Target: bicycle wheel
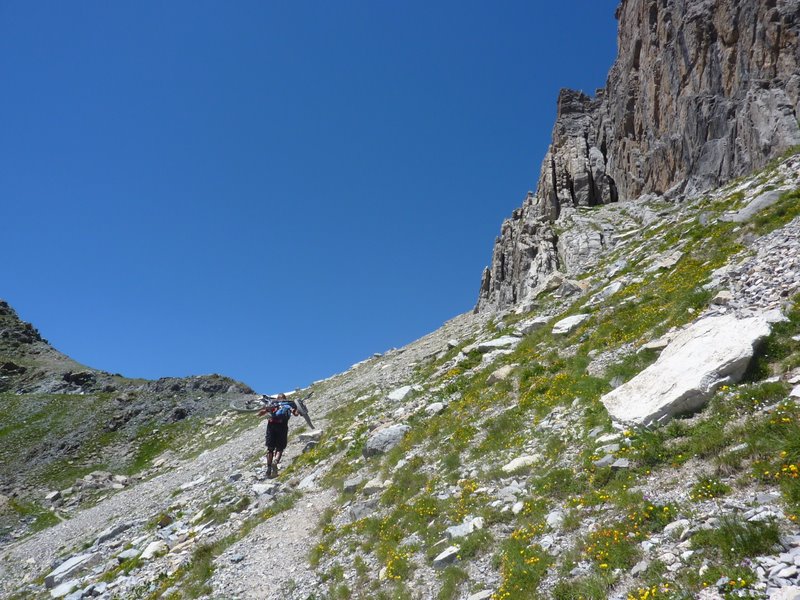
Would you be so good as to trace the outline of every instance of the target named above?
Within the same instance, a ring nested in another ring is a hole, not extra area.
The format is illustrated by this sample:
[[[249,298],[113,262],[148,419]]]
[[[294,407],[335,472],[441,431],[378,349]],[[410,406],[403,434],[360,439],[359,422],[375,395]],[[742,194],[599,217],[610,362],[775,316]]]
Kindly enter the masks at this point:
[[[230,402],[230,408],[236,412],[249,413],[259,412],[264,406],[261,400],[256,398],[241,397]]]

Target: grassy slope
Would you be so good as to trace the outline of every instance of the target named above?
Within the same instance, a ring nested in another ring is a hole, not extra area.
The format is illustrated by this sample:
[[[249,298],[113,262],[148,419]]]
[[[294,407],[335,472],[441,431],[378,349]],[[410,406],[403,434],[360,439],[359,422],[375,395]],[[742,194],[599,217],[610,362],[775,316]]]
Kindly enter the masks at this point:
[[[635,459],[631,470],[613,471],[593,466],[595,443],[586,433],[598,425],[610,430],[610,421],[599,400],[615,375],[627,380],[656,358],[654,353],[630,353],[672,327],[685,324],[707,305],[711,293],[701,288],[713,271],[743,249],[742,239],[747,233],[763,234],[788,222],[799,213],[797,190],[744,227],[716,221],[714,217],[743,199],[739,193],[716,202],[700,201],[687,208],[679,221],[644,228],[640,241],[612,254],[589,277],[601,282],[604,265],[627,257],[627,273],[639,277],[605,303],[590,309],[581,298],[565,314],[589,312],[592,318],[566,338],[555,338],[546,327],[528,336],[511,355],[500,359],[487,370],[473,369],[480,361],[475,356],[434,380],[433,375],[456,351],[420,368],[418,380],[431,400],[450,400],[446,412],[437,418],[418,413],[407,419],[413,430],[398,448],[370,462],[367,470],[393,482],[380,498],[379,511],[354,523],[336,526],[333,513],[322,524],[323,540],[311,553],[312,565],[326,565],[331,597],[392,598],[409,596],[415,569],[429,564],[446,527],[460,522],[466,514],[484,516],[488,527],[463,540],[459,565],[439,572],[438,598],[457,598],[470,591],[469,568],[489,548],[494,547],[493,565],[501,579],[493,598],[539,598],[547,572],[559,579],[549,593],[556,598],[604,598],[640,557],[639,542],[681,516],[692,515],[693,506],[657,502],[636,487],[645,478],[679,474],[689,459],[707,461],[713,475],[693,482],[692,497],[699,501],[750,486],[781,489],[791,521],[800,517],[800,487],[790,468],[800,461],[800,413],[794,404],[785,403],[772,413],[758,410],[786,397],[786,384],[760,382],[769,373],[783,373],[800,364],[800,344],[791,338],[800,332],[800,310],[794,309],[788,323],[777,326],[748,382],[720,391],[702,415],[655,432],[626,432],[630,445],[618,454]],[[724,574],[734,575],[741,589],[753,582],[753,574],[740,560],[770,549],[777,533],[777,525],[754,525],[733,521],[696,540],[695,566],[706,560],[711,566],[701,578],[694,567],[685,569],[665,588],[664,566],[656,562],[631,589],[629,597],[689,597]],[[300,458],[293,468],[334,460],[326,481],[335,487],[364,464],[358,460],[370,420],[379,418],[369,398],[330,415],[332,425],[324,443]],[[502,485],[498,467],[533,443],[544,456],[544,463],[529,475],[524,509],[516,516],[489,507],[485,487]],[[570,551],[553,557],[537,544],[546,528],[544,517],[554,506],[566,510],[565,529],[578,532]],[[641,275],[649,257],[682,244],[682,260],[669,272]],[[592,377],[585,371],[591,355],[623,350],[603,377]],[[494,385],[486,383],[489,373],[504,363],[514,366],[514,378]],[[567,431],[554,432],[543,425],[552,413],[567,423]],[[358,579],[344,582],[342,568],[355,564]],[[589,563],[589,572],[575,578],[568,574],[579,563]],[[360,499],[359,493],[341,493],[342,504]],[[440,501],[436,494],[454,487],[459,491]],[[579,535],[590,522],[598,526],[591,534]],[[375,566],[384,568],[385,580],[377,580]],[[356,439],[350,446],[341,439],[347,434]],[[744,443],[747,449],[725,453]]]

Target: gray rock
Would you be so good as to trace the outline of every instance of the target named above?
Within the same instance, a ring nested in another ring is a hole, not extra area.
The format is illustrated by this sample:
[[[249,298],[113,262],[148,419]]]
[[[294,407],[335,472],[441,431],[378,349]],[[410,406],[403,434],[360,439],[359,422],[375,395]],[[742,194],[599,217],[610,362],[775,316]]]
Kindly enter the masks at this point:
[[[615,458],[612,454],[608,454],[597,460],[592,463],[598,468],[602,468],[610,466],[615,462]]]
[[[141,559],[146,561],[151,560],[157,556],[165,553],[168,551],[168,547],[166,543],[162,540],[157,540],[150,543],[144,550],[140,556]]]
[[[116,556],[117,561],[121,563],[130,560],[137,558],[141,553],[141,551],[135,548],[131,548],[122,552]]]
[[[79,580],[71,580],[60,584],[52,589],[51,588],[50,594],[51,598],[63,598],[78,588],[79,584]]]
[[[483,528],[484,524],[484,519],[480,516],[475,518],[468,518],[461,524],[448,527],[445,531],[446,535],[451,539],[467,536],[475,531]]]
[[[434,402],[425,407],[425,412],[429,415],[435,415],[440,413],[444,410],[445,406],[442,402]]]
[[[552,335],[567,335],[576,329],[591,316],[587,314],[578,314],[563,319],[555,323],[552,330]]]
[[[745,207],[733,213],[726,214],[721,216],[719,220],[739,223],[743,223],[749,221],[754,216],[765,209],[774,204],[779,200],[783,190],[773,190],[764,193],[751,200]]]
[[[558,510],[554,510],[547,515],[545,520],[549,528],[554,529],[559,529],[563,523],[564,517],[564,513]]]
[[[343,484],[343,491],[349,493],[355,492],[358,487],[363,483],[364,479],[361,477],[356,476],[346,480]]]
[[[383,454],[400,443],[405,435],[410,431],[410,427],[403,424],[395,424],[390,426],[375,430],[370,436],[365,444],[362,452],[365,457],[369,457]]]
[[[74,556],[62,563],[55,569],[45,577],[45,587],[52,588],[65,581],[83,569],[92,566],[97,563],[100,559],[99,555],[95,553],[87,553]]]
[[[443,569],[450,564],[454,563],[457,559],[460,546],[454,545],[448,547],[433,559],[433,567],[436,569]]]
[[[468,596],[467,600],[488,600],[492,597],[493,593],[491,590],[484,590],[475,593],[469,596]]]
[[[549,322],[550,318],[542,316],[520,322],[515,328],[515,332],[520,335],[524,336],[544,327]]]
[[[396,389],[389,393],[387,397],[390,401],[397,402],[403,400],[412,390],[412,385],[407,385]]]
[[[514,366],[510,365],[506,365],[499,368],[489,375],[487,382],[490,385],[501,381],[505,381],[509,376],[513,372]]]
[[[99,534],[95,544],[98,545],[117,536],[133,526],[134,522],[123,522],[108,528]]]
[[[631,571],[631,575],[635,577],[645,572],[649,567],[651,563],[647,560],[642,560],[633,567]]]
[[[532,455],[524,455],[515,458],[501,468],[504,473],[512,473],[535,464],[541,460],[540,455],[536,454]]]

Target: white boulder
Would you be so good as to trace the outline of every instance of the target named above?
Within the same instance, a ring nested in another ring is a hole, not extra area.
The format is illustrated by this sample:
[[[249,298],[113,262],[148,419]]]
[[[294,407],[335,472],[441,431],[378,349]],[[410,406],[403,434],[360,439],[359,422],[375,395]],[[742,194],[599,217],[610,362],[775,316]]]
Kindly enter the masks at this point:
[[[579,314],[568,317],[557,322],[552,329],[552,335],[567,335],[573,331],[591,316],[588,314]]]
[[[394,390],[388,394],[388,399],[394,402],[402,401],[412,390],[412,386],[407,385],[401,387]]]
[[[770,334],[770,327],[765,316],[740,319],[731,314],[701,319],[677,334],[661,354],[658,360],[635,377],[602,397],[602,401],[612,418],[620,422],[642,425],[664,422],[676,415],[701,409],[719,386],[740,380],[753,356],[755,345]]]
[[[504,473],[511,473],[532,465],[540,460],[540,456],[536,455],[524,455],[515,458],[501,468]]]

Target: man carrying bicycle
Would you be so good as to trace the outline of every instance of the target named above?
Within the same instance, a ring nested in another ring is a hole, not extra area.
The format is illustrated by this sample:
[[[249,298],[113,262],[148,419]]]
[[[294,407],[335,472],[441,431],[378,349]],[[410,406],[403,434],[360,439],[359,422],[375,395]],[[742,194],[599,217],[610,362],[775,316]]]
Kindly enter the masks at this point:
[[[287,400],[285,394],[281,393],[277,397],[275,401],[271,402],[259,412],[258,416],[269,415],[266,433],[267,461],[267,477],[273,478],[277,476],[277,469],[288,440],[288,422],[291,416],[298,416],[297,406],[294,401]]]

